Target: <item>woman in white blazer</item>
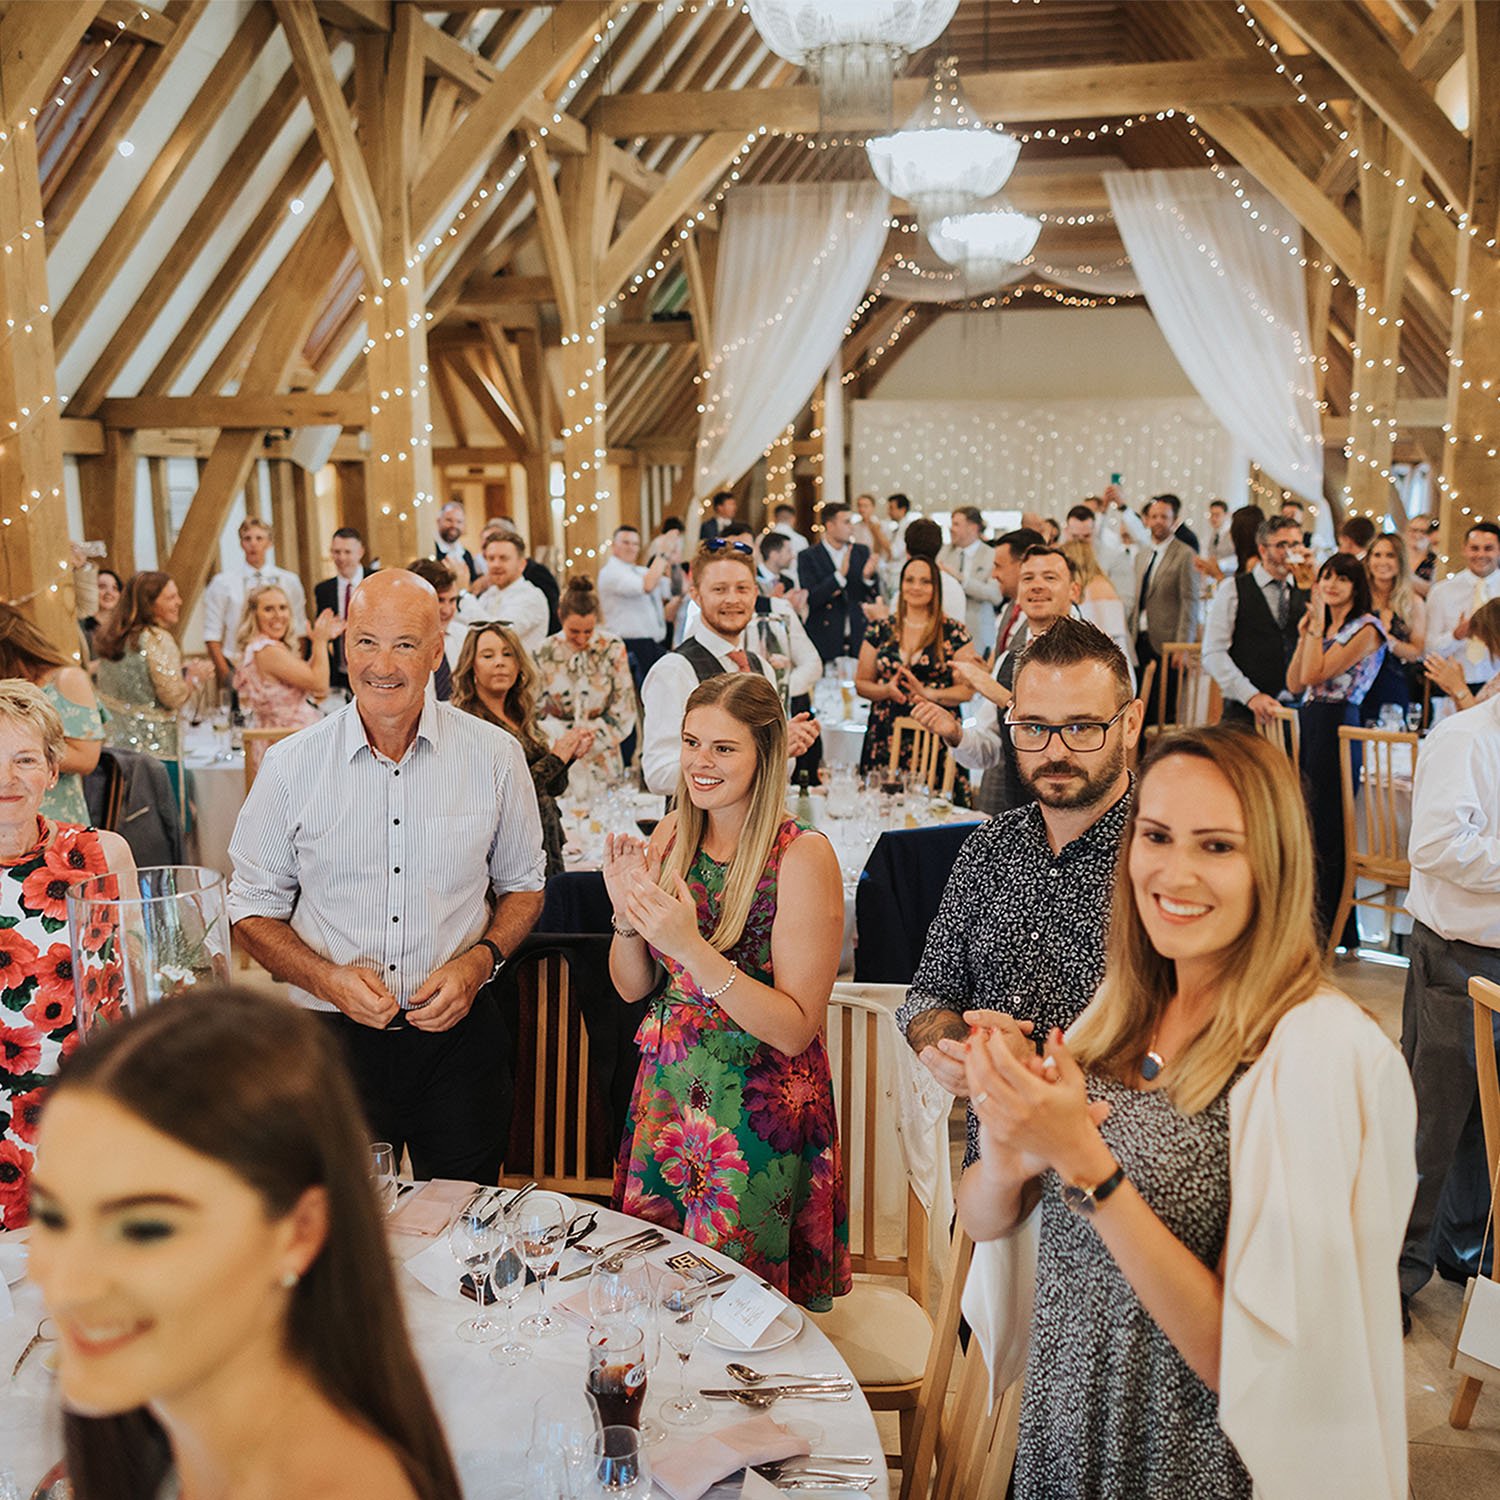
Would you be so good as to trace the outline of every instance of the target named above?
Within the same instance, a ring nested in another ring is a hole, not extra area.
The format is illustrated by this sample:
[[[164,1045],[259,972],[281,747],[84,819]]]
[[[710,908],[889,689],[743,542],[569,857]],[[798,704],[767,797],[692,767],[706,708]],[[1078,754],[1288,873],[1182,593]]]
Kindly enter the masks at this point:
[[[968,1045],[968,1080],[982,1127],[981,1157],[960,1185],[959,1219],[979,1244],[963,1302],[998,1385],[1015,1377],[1029,1338],[1015,1484],[1018,1500],[1189,1496],[1396,1500],[1407,1495],[1402,1339],[1395,1267],[1415,1184],[1413,1092],[1399,1053],[1358,1005],[1327,982],[1313,925],[1313,856],[1302,794],[1288,759],[1255,735],[1216,728],[1166,737],[1143,768],[1117,883],[1105,983],[1067,1038],[1054,1031],[1040,1056],[1015,1025],[975,1035]]]

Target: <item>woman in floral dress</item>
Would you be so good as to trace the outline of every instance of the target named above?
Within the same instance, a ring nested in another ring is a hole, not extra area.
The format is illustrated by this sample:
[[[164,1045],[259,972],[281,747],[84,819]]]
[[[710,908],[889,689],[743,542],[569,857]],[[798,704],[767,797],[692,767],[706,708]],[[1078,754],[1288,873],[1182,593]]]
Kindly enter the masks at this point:
[[[955,683],[954,662],[964,659],[982,665],[965,624],[942,613],[940,570],[929,557],[911,557],[902,569],[895,615],[871,625],[859,652],[855,688],[871,705],[860,761],[860,771],[883,770],[889,765],[895,720],[909,714],[911,702],[921,698],[955,711],[972,695],[967,683]],[[967,774],[962,768],[955,769],[954,800],[967,806]],[[914,737],[903,740],[901,766],[908,766]]]
[[[62,721],[41,689],[23,680],[0,681],[0,1122],[0,1231],[27,1223],[28,1190],[38,1118],[46,1086],[76,1039],[72,964],[67,929],[66,895],[70,887],[94,876],[134,871],[128,847],[116,833],[51,822],[39,812],[45,794],[55,785],[66,742]],[[91,929],[83,941],[101,950],[112,934]]]
[[[785,716],[774,688],[757,673],[714,676],[694,690],[685,708],[677,805],[646,843],[626,834],[607,839],[604,874],[614,909],[610,972],[620,995],[649,1005],[637,1037],[641,1061],[616,1176],[615,1202],[623,1211],[682,1233],[736,1259],[800,1305],[822,1312],[850,1288],[847,1211],[828,1058],[820,1035],[838,964],[843,906],[838,863],[827,841],[783,814],[787,773]]]

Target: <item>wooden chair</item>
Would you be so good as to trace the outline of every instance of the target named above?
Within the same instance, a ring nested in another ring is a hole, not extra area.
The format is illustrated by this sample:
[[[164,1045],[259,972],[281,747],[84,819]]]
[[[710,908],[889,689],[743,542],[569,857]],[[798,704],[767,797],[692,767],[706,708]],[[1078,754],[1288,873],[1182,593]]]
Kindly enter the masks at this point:
[[[245,792],[248,796],[266,750],[273,744],[297,732],[295,728],[286,727],[282,728],[245,728],[242,732],[244,755]]]
[[[518,1114],[525,1100],[522,1076],[529,1073],[531,1117],[512,1124],[502,1185],[520,1187],[533,1180],[546,1190],[609,1199],[614,1178],[598,1168],[610,1162],[617,1140],[601,1140],[608,1130],[608,1107],[590,1088],[590,1037],[575,991],[566,938],[553,943],[533,938],[515,964],[523,1028],[516,1058]]]
[[[1328,954],[1330,961],[1354,905],[1394,913],[1405,909],[1393,899],[1394,893],[1410,888],[1410,867],[1407,857],[1410,798],[1419,738],[1415,733],[1339,726],[1338,733],[1345,848],[1345,880],[1330,932]],[[1362,786],[1355,787],[1352,750],[1357,743],[1363,749]],[[1373,896],[1357,897],[1356,884],[1361,878],[1379,883],[1381,891]],[[1401,816],[1401,803],[1405,802],[1406,816]]]
[[[881,1028],[890,1028],[896,1046],[903,1046],[891,1011],[872,1001],[835,993],[829,1005],[826,1027],[848,1203],[851,1264],[857,1278],[849,1295],[835,1299],[832,1311],[809,1314],[840,1351],[873,1410],[898,1412],[903,1456],[911,1451],[911,1435],[934,1335],[929,1302],[928,1221],[920,1200],[904,1180],[894,1196],[905,1203],[904,1221],[892,1226],[880,1212],[882,1196],[888,1205],[893,1195],[888,1176],[881,1180],[877,1164],[890,1160],[890,1145],[897,1131],[896,1110],[887,1102],[879,1065]]]
[[[1500,984],[1473,976],[1467,987],[1472,1000],[1478,1088],[1490,1183],[1500,1177],[1500,1069],[1497,1064],[1494,1030],[1495,1016],[1500,1014]],[[1457,1355],[1454,1366],[1463,1375],[1449,1415],[1450,1426],[1460,1430],[1468,1427],[1482,1384],[1481,1378],[1468,1372],[1464,1356]]]
[[[1257,733],[1283,751],[1289,758],[1294,767],[1300,766],[1300,719],[1295,709],[1278,704],[1272,710],[1273,716],[1269,723],[1262,723],[1257,718],[1255,725]]]
[[[956,776],[956,764],[939,734],[925,728],[914,719],[902,716],[894,721],[890,766],[893,771],[901,765],[903,733],[913,736],[912,752],[908,762],[913,775],[933,790],[945,796],[951,796]]]
[[[1159,671],[1156,675],[1157,703],[1155,724],[1147,727],[1147,734],[1162,734],[1174,729],[1217,723],[1222,714],[1222,696],[1217,683],[1203,670],[1200,645],[1196,643],[1172,642],[1163,647]]]
[[[949,1275],[939,1309],[915,1423],[909,1459],[903,1468],[899,1500],[969,1500],[973,1497],[1004,1496],[1013,1466],[1018,1432],[1021,1383],[1017,1380],[993,1406],[989,1399],[989,1374],[977,1342],[971,1339],[966,1355],[958,1342],[961,1295],[972,1257],[973,1242],[960,1230],[955,1234]],[[961,1373],[952,1409],[948,1411],[947,1395],[954,1369]]]

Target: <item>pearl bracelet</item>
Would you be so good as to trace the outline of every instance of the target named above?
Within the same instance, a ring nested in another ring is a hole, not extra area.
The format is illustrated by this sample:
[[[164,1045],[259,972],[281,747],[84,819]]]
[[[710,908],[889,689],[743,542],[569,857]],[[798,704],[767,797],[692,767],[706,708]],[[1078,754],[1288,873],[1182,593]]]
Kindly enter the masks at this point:
[[[731,987],[740,971],[740,967],[737,961],[731,960],[731,971],[729,976],[723,984],[715,990],[709,991],[700,989],[700,998],[707,1001],[715,1001],[726,993]]]

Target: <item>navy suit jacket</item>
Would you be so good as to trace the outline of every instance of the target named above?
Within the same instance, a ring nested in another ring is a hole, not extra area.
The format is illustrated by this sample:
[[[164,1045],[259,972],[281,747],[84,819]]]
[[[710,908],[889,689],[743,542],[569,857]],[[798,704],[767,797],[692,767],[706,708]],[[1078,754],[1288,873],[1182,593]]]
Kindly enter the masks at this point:
[[[874,599],[874,587],[863,577],[870,550],[861,544],[851,543],[847,581],[840,581],[830,552],[821,543],[808,547],[797,556],[798,583],[808,592],[807,633],[824,661],[829,662],[842,655],[857,656],[865,633],[866,622],[861,605]]]
[[[325,608],[338,614],[338,575],[315,583],[313,614],[314,620]],[[345,657],[342,637],[331,642],[328,648],[330,659],[330,687],[347,690],[349,683],[345,668]],[[372,571],[367,567],[364,576],[369,577]]]

